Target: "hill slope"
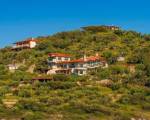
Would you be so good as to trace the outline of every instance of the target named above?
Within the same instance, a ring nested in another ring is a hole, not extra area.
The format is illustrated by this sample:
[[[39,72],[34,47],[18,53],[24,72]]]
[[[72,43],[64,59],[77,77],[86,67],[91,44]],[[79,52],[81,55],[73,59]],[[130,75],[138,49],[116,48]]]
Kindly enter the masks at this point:
[[[103,120],[127,120],[133,118],[141,118],[149,120],[150,116],[150,61],[150,35],[143,35],[134,31],[114,30],[103,29],[98,26],[89,26],[79,30],[58,33],[54,35],[45,37],[38,37],[38,44],[36,48],[32,49],[24,49],[20,51],[14,51],[9,47],[0,50],[0,114],[0,118],[11,119],[24,119],[30,120],[41,119],[64,120]],[[31,79],[40,75],[49,77],[45,74],[48,68],[47,61],[47,57],[49,52],[57,52],[71,54],[75,58],[81,58],[84,54],[91,55],[98,53],[102,56],[105,57],[110,66],[106,69],[98,69],[97,72],[93,71],[86,76],[81,77],[72,75],[64,76],[66,75],[53,75],[53,80],[46,83],[41,83],[37,82],[33,84],[30,84]],[[16,63],[20,65],[19,69],[13,72],[9,71],[7,65],[12,63]],[[3,101],[7,100],[11,101],[11,99],[16,101],[16,102],[11,109],[7,107]]]

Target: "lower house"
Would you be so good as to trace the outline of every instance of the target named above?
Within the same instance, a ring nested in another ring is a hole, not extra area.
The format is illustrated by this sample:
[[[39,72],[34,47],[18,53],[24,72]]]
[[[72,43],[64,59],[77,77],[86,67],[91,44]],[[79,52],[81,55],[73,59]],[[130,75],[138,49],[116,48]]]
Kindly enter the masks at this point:
[[[37,40],[33,38],[29,38],[23,41],[20,41],[13,44],[16,44],[12,46],[13,51],[14,50],[18,50],[30,48],[30,49],[35,48],[37,44]]]
[[[88,57],[85,56],[82,58],[74,60],[53,62],[49,62],[49,72],[48,70],[47,74],[71,74],[80,75],[78,76],[82,75],[86,75],[89,71],[94,70],[95,70],[100,67],[103,68],[107,68],[108,66],[108,65],[105,59],[97,55],[96,56],[92,56]]]
[[[125,57],[119,56],[117,59],[118,62],[122,62],[125,61]]]
[[[18,69],[18,66],[15,64],[9,64],[8,67],[9,70],[14,70]]]

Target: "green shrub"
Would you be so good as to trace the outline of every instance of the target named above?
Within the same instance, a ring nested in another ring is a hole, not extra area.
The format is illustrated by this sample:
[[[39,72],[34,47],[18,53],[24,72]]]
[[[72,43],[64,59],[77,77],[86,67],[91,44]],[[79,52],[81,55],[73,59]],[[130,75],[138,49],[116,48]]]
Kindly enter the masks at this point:
[[[55,74],[57,75],[53,75],[53,80],[56,81],[66,81],[70,80],[70,77],[66,75],[62,74]]]
[[[18,92],[18,96],[27,98],[33,96],[31,94],[31,90],[25,89],[20,90]]]
[[[111,89],[114,90],[119,90],[122,86],[122,84],[118,83],[114,83],[111,85]]]
[[[150,103],[143,103],[142,108],[145,110],[150,111]]]
[[[25,120],[41,120],[45,119],[44,115],[39,112],[33,112],[35,113],[31,112],[26,112],[28,113],[24,113],[26,114],[20,119]]]
[[[45,105],[37,101],[31,99],[25,100],[22,99],[22,101],[21,99],[17,105],[22,111],[23,109],[26,110],[39,111],[46,111]]]
[[[48,84],[51,90],[52,89],[68,89],[72,88],[76,86],[76,83],[74,82],[66,82],[56,81],[52,81],[48,83]]]
[[[110,115],[112,111],[111,109],[101,105],[92,103],[90,104],[86,104],[88,103],[74,101],[74,102],[71,103],[71,106],[76,109],[82,110],[87,113],[102,113],[106,115]]]
[[[49,105],[60,105],[64,102],[62,97],[52,97],[54,98],[49,98],[47,102],[48,104]]]

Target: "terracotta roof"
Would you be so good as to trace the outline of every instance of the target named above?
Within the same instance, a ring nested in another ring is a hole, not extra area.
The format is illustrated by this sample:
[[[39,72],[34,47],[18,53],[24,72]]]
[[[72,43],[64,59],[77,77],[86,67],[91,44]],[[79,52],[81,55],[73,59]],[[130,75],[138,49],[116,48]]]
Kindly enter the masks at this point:
[[[23,41],[19,41],[13,44],[24,44],[28,43],[32,41],[36,42],[37,40],[33,38],[29,38]]]
[[[85,61],[83,58],[69,61],[65,61],[59,62],[59,64],[68,63],[83,63],[95,61],[105,61],[105,59],[101,57],[97,56],[89,56],[91,57],[87,57]]]
[[[49,53],[49,56],[52,57],[70,57],[72,55],[60,53]]]
[[[77,60],[65,61],[58,62],[58,64],[71,63],[80,63],[85,61],[81,59],[75,59]]]

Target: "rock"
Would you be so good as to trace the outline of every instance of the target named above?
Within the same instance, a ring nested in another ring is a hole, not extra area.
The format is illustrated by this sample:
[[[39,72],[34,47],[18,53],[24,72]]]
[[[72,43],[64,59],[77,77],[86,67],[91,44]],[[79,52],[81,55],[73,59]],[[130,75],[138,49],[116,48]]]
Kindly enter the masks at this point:
[[[78,81],[76,82],[78,86],[82,86],[82,84]]]
[[[104,86],[108,86],[107,87],[112,85],[113,83],[113,81],[108,79],[103,79],[105,80],[96,81],[96,85],[97,84]]]
[[[5,107],[10,108],[11,108],[19,101],[16,99],[3,99],[2,101],[5,106]]]

